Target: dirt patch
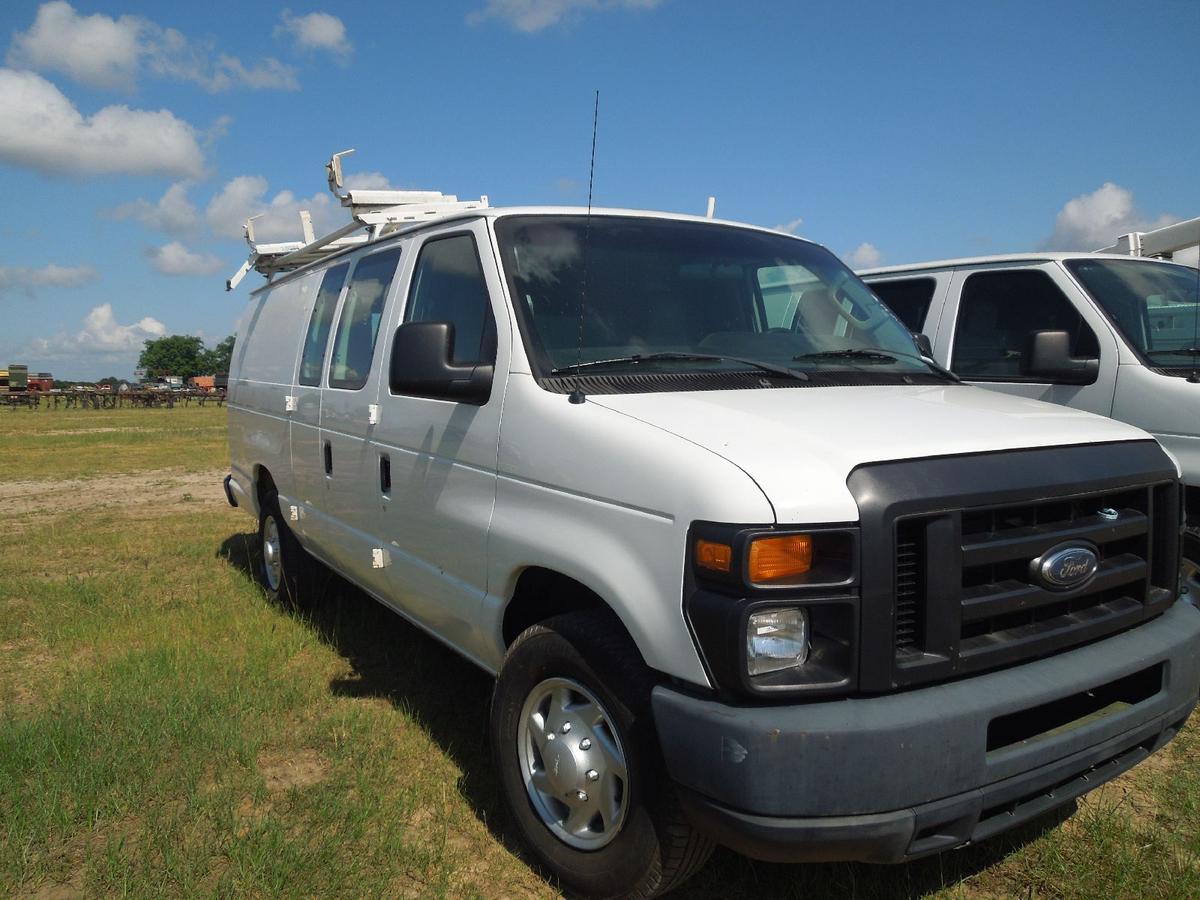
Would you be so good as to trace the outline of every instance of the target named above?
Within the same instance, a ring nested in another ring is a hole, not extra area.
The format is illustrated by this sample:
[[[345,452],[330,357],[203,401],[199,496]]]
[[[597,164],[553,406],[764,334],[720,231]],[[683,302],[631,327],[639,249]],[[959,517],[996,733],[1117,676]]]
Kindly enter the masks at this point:
[[[301,750],[290,754],[265,753],[259,754],[258,765],[269,793],[282,793],[294,788],[301,789],[321,782],[329,775],[329,763],[314,750]]]
[[[226,502],[222,483],[226,470],[218,469],[199,473],[156,471],[137,474],[118,474],[85,479],[0,481],[0,509],[8,516],[33,515],[52,515],[94,508],[160,505],[171,508],[180,503],[210,504]]]

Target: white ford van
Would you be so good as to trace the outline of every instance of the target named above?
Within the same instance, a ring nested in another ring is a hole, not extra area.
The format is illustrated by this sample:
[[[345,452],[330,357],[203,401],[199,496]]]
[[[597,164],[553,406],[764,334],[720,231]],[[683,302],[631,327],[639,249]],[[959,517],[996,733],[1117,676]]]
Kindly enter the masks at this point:
[[[1178,600],[1182,499],[1177,466],[1144,431],[1081,411],[968,387],[921,357],[908,330],[824,247],[787,235],[703,218],[616,210],[465,207],[435,203],[354,212],[366,235],[256,250],[249,265],[273,276],[249,298],[229,375],[230,500],[259,520],[263,585],[273,595],[301,595],[316,559],[496,676],[489,732],[505,804],[533,861],[572,892],[646,898],[677,885],[703,864],[714,841],[761,859],[899,862],[981,840],[1071,801],[1160,749],[1185,722],[1200,692],[1200,609]]]
[[[1163,261],[1110,254],[1076,253],[1039,253],[962,259],[871,269],[860,274],[911,330],[928,335],[936,358],[969,383],[1012,395],[1040,399],[1120,419],[1151,432],[1182,466],[1188,516],[1184,550],[1184,589],[1200,605],[1200,348],[1196,347],[1200,331],[1200,279],[1196,269]]]

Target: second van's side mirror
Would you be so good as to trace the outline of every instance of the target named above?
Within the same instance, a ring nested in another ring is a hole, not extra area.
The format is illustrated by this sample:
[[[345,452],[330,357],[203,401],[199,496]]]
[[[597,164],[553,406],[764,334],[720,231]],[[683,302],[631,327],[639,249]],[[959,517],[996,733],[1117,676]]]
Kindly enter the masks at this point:
[[[1070,356],[1070,336],[1067,331],[1033,331],[1029,337],[1027,349],[1021,360],[1021,374],[1026,377],[1041,378],[1054,383],[1071,384],[1092,384],[1098,379],[1099,360],[1095,358],[1079,358]]]
[[[489,399],[494,373],[494,366],[480,364],[458,365],[453,364],[454,325],[446,322],[407,322],[398,327],[393,340],[389,371],[389,384],[392,393],[450,400],[482,406]]]
[[[930,339],[926,334],[913,332],[913,335],[915,343],[921,355],[929,359],[934,359],[932,344]]]

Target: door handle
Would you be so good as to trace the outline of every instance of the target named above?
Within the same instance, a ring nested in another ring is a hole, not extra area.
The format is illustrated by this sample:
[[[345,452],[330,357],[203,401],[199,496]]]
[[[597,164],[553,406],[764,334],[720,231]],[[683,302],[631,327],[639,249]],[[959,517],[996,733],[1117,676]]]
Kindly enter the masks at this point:
[[[386,455],[381,455],[379,459],[380,481],[380,487],[381,493],[386,495],[390,493],[392,485],[391,477],[390,458]]]
[[[332,446],[330,441],[326,440],[324,443],[324,470],[326,475],[331,475],[333,470]]]

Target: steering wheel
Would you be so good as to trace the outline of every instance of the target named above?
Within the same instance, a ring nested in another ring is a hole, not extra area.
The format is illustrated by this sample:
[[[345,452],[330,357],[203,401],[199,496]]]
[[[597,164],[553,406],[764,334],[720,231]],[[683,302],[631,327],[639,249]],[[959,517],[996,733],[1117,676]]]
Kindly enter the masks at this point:
[[[893,317],[882,301],[877,301],[874,309],[866,319],[860,319],[844,308],[841,302],[837,299],[842,287],[849,280],[849,276],[843,273],[828,287],[834,299],[834,305],[836,313],[849,324],[855,328],[869,333],[876,330]],[[858,305],[851,297],[846,297],[856,309]]]

